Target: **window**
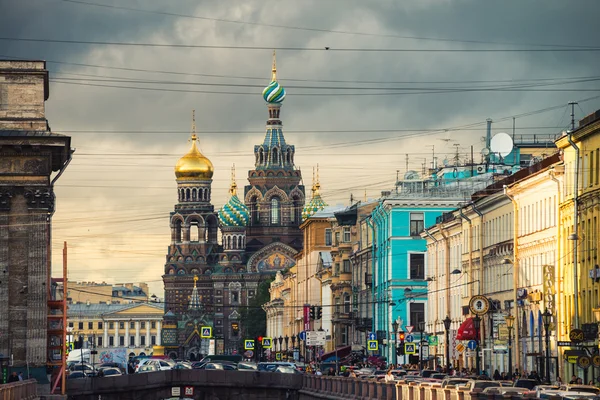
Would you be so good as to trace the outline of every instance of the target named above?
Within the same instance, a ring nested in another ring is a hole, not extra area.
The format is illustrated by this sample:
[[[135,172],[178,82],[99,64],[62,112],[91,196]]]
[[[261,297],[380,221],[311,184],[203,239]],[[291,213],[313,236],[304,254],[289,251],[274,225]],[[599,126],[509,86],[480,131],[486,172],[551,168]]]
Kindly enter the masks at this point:
[[[344,313],[348,314],[349,312],[350,314],[351,305],[350,296],[349,294],[345,294],[344,297]]]
[[[425,321],[425,303],[410,303],[410,325],[414,326],[417,331],[420,329],[419,323]]]
[[[420,234],[424,229],[424,213],[410,213],[410,236],[419,236]]]
[[[79,330],[83,330],[83,326],[84,326],[83,322],[79,322],[78,324],[78,328]]]
[[[103,338],[102,336],[98,336],[97,339],[97,345],[98,347],[102,347],[103,345]]]
[[[146,323],[144,322],[139,323],[141,324],[141,329],[145,329],[146,327]]]
[[[335,232],[335,246],[338,246],[340,242],[340,232]]]
[[[98,322],[98,329],[102,329],[104,328],[103,323],[104,322]]]
[[[146,344],[146,339],[145,341],[146,337],[145,336],[141,336],[140,338],[141,342],[140,341],[141,346],[145,346]]]
[[[271,198],[271,224],[279,224],[280,222],[280,204],[279,199],[275,198]]]
[[[109,338],[109,345],[110,347],[114,347],[115,343],[114,342],[114,338],[115,337],[111,336]]]
[[[124,346],[125,344],[125,337],[123,336],[119,336],[119,344],[120,346]]]
[[[231,292],[231,299],[232,303],[238,303],[239,301],[239,293],[238,291],[235,291]]]
[[[135,324],[134,322],[130,322],[130,327],[129,325],[130,329],[135,329]]]
[[[344,325],[340,327],[341,341],[340,345],[347,345],[348,343],[348,326],[346,325]]]
[[[346,273],[351,273],[350,260],[345,259],[347,260],[343,260],[343,272]]]
[[[409,253],[410,274],[409,279],[425,279],[425,274],[424,270],[425,266],[425,253]]]
[[[135,345],[135,336],[130,336],[129,339],[129,345],[130,347],[134,347]]]
[[[109,329],[112,329],[110,330],[114,329],[114,322],[110,322],[109,325]]]
[[[73,322],[69,322],[68,326],[71,328],[73,328],[74,324]]]
[[[88,329],[91,330],[93,329],[93,322],[88,322]]]
[[[156,329],[156,322],[154,321],[152,322],[151,323],[151,329]]]
[[[151,345],[155,345],[157,344],[156,341],[156,337],[157,336],[153,335],[151,337]]]
[[[124,322],[119,322],[119,329],[124,329]]]
[[[335,263],[334,275],[337,276],[339,275],[340,271],[340,265],[339,263]]]
[[[348,243],[351,241],[351,232],[350,227],[344,227],[343,230],[343,242]]]
[[[328,246],[332,246],[332,230],[330,229],[325,229],[325,245]]]

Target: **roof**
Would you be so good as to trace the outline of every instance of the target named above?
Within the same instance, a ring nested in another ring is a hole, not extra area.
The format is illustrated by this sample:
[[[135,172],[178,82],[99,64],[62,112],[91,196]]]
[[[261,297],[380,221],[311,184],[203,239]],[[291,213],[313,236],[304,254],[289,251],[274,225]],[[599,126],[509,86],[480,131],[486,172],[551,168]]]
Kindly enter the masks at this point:
[[[337,205],[335,206],[330,206],[326,207],[322,210],[317,212],[310,217],[308,218],[332,218],[336,215],[333,214],[336,212],[342,211],[346,209],[346,206],[341,205]]]
[[[89,305],[85,303],[80,303],[76,304],[69,304],[67,313],[68,317],[85,316],[98,316],[115,313],[121,311],[137,307],[141,305],[148,306],[159,310],[163,310],[163,305],[148,303],[117,304],[98,304],[94,303]]]

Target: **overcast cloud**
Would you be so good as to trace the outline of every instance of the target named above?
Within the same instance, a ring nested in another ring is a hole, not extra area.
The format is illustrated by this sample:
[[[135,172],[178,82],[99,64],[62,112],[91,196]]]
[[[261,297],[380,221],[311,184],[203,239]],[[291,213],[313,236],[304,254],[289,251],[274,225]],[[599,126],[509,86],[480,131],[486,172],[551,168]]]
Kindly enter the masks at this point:
[[[59,267],[62,241],[69,241],[71,280],[146,281],[161,296],[164,258],[169,241],[168,215],[176,200],[173,165],[188,149],[191,109],[195,109],[202,151],[214,162],[213,203],[217,209],[226,201],[231,164],[236,163],[238,182],[241,186],[254,162],[253,145],[262,142],[267,113],[260,92],[270,79],[271,50],[189,49],[0,41],[0,55],[63,62],[47,64],[53,80],[46,113],[53,131],[71,134],[76,151],[73,161],[57,184],[57,211],[54,217],[54,263]],[[479,154],[486,118],[499,119],[563,104],[561,109],[516,119],[517,133],[555,134],[569,126],[567,102],[597,96],[599,91],[488,91],[434,94],[344,95],[340,93],[374,93],[365,89],[341,91],[318,89],[328,87],[446,88],[449,84],[432,82],[468,81],[453,85],[463,88],[505,85],[511,82],[473,83],[477,81],[520,80],[598,76],[599,52],[463,52],[441,53],[305,51],[278,51],[278,77],[288,92],[281,114],[287,141],[296,145],[296,163],[303,171],[305,185],[311,186],[311,168],[319,162],[323,196],[331,204],[348,203],[350,195],[374,197],[392,185],[397,170],[405,171],[405,154],[409,154],[409,169],[420,169],[425,157],[431,163],[432,144],[438,153],[453,152],[457,143],[463,159],[473,146]],[[262,24],[379,34],[355,35],[178,17],[80,4],[61,0],[0,0],[0,37],[146,43],[315,48],[412,49],[544,49],[538,45],[596,46],[600,37],[598,1],[463,1],[417,0],[412,1],[322,0],[140,1],[81,0],[87,2],[209,18],[257,22]],[[449,128],[479,122],[475,129],[416,136],[410,132],[376,132],[372,131]],[[139,72],[78,66],[68,63],[227,76],[223,78]],[[188,82],[188,85],[168,85],[72,80],[109,78]],[[576,106],[576,118],[600,108],[597,98]],[[600,83],[588,82],[535,88],[597,89]],[[164,88],[156,91],[87,86],[91,84]],[[260,87],[227,87],[191,85],[198,82],[255,85]],[[404,39],[397,36],[463,40],[483,43]],[[494,123],[494,133],[511,128],[512,120]],[[174,92],[163,90],[224,91],[240,94]],[[365,139],[394,138],[383,142],[365,143]],[[523,127],[544,127],[539,129],[518,130]]]

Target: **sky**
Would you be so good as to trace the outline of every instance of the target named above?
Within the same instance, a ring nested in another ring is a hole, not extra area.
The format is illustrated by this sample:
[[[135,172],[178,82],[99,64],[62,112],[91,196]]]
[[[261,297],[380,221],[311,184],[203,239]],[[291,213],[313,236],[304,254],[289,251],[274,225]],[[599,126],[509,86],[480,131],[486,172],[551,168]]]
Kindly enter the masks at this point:
[[[512,132],[514,119],[516,135],[556,135],[570,126],[570,101],[578,101],[574,111],[576,120],[600,108],[600,54],[598,50],[600,1],[566,1],[369,0],[171,0],[0,0],[0,58],[46,59],[51,81],[46,112],[52,131],[72,136],[73,160],[55,186],[57,202],[53,223],[53,262],[55,274],[61,269],[63,241],[68,242],[70,281],[145,282],[161,298],[165,255],[170,242],[169,215],[176,201],[175,163],[190,147],[191,109],[195,109],[201,151],[215,164],[212,199],[216,210],[227,200],[231,166],[235,164],[238,186],[243,186],[254,161],[253,146],[262,142],[268,113],[260,92],[270,81],[272,50],[277,49],[278,79],[288,92],[281,113],[286,141],[296,146],[296,166],[301,169],[309,193],[313,167],[319,165],[322,196],[329,205],[349,204],[350,198],[378,198],[382,190],[390,190],[398,173],[415,170],[431,163],[433,152],[439,160],[450,159],[458,148],[461,160],[467,158],[472,145],[477,156],[481,151],[487,117],[493,119],[493,133]]]

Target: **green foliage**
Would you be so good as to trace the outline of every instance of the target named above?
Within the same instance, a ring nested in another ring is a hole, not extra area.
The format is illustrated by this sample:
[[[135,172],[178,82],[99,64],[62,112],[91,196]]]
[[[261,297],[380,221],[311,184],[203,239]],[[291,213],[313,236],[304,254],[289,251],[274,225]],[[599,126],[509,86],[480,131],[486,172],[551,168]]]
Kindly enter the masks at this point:
[[[270,296],[269,291],[270,285],[274,278],[271,276],[259,283],[255,296],[250,301],[247,308],[243,308],[241,312],[241,324],[244,334],[244,338],[253,338],[259,336],[264,336],[266,333],[266,312],[261,308],[264,304],[270,301]]]

